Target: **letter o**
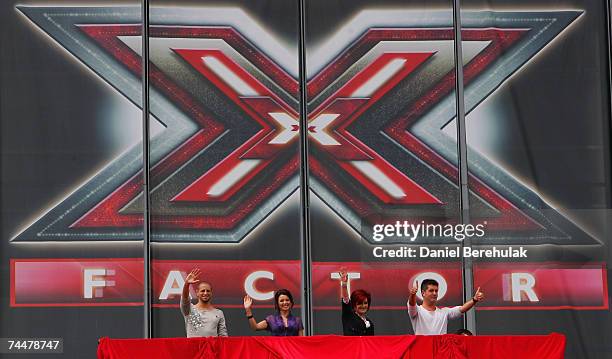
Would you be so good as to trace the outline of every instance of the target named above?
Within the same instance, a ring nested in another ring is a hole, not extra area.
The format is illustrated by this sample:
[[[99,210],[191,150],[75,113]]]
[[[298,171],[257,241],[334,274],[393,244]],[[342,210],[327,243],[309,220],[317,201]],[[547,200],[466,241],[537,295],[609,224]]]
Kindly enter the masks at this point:
[[[437,299],[440,300],[444,297],[447,291],[447,283],[444,277],[438,273],[432,272],[425,272],[417,275],[411,279],[410,283],[415,283],[413,282],[418,281],[419,285],[417,292],[417,296],[421,299],[423,299],[421,294],[420,285],[425,279],[432,279],[436,280],[439,284],[438,296]]]

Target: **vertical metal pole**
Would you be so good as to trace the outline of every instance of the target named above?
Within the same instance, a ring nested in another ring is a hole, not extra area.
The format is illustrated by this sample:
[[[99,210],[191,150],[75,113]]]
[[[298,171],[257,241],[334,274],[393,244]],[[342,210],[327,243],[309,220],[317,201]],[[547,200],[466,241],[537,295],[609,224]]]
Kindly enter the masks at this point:
[[[301,295],[302,309],[301,313],[305,329],[305,335],[313,335],[312,324],[312,295],[311,262],[312,264],[311,252],[310,229],[308,165],[308,134],[307,81],[305,41],[306,41],[306,7],[305,0],[298,0],[299,32],[299,77],[300,137],[300,186],[301,234],[302,291]]]
[[[609,109],[612,114],[612,0],[608,0],[606,3],[606,15],[607,35],[608,57],[608,94],[610,101],[610,105]],[[609,127],[607,135],[604,140],[604,142],[612,143],[612,121],[608,121],[608,125]],[[606,173],[610,174],[610,161],[606,161]],[[606,176],[608,178],[606,181],[606,188],[610,188],[610,178]],[[610,200],[610,192],[608,189],[606,197]],[[610,149],[611,145],[608,145],[608,153],[610,153]],[[608,201],[608,207],[609,207],[610,203]]]
[[[610,105],[609,109],[612,114],[612,0],[608,0],[606,3],[606,15],[607,35],[608,57],[608,95],[610,99]],[[609,129],[604,141],[605,142],[606,140],[609,144],[607,149],[610,155],[610,149],[612,145],[609,145],[612,141],[612,120],[608,122]],[[606,162],[607,169],[606,173],[611,174],[610,167],[610,161]],[[610,178],[606,176],[608,178],[606,181],[606,188],[610,188]],[[609,201],[611,197],[608,189],[607,197]],[[608,203],[608,208],[610,205],[610,201]]]
[[[143,338],[152,338],[151,311],[151,302],[150,267],[151,252],[150,247],[150,222],[149,209],[150,205],[149,186],[149,171],[150,167],[149,146],[149,114],[150,110],[149,101],[149,0],[142,0],[141,6],[142,14],[142,25],[141,29],[142,37],[142,127],[143,177],[143,188],[142,186],[144,204],[143,217],[143,241],[144,283],[144,304],[143,313],[144,329]]]
[[[461,5],[460,0],[453,0],[453,19],[454,41],[455,72],[456,78],[456,105],[457,127],[457,143],[459,175],[460,201],[460,219],[462,224],[466,224],[470,223],[468,173],[467,148],[465,114],[464,95],[463,68],[462,42],[461,29],[461,18],[460,13]],[[473,286],[473,266],[471,258],[462,258],[462,263],[463,297],[464,302],[471,298]],[[476,318],[474,310],[469,310],[464,317],[464,326],[475,334],[475,322]],[[466,238],[461,244],[461,250],[463,253],[463,247],[467,247],[471,246],[470,239]]]

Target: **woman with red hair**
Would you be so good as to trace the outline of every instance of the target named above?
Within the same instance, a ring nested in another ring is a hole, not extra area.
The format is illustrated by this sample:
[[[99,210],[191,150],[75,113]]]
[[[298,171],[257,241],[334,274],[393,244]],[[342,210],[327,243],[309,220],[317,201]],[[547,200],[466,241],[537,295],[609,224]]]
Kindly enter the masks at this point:
[[[348,287],[348,276],[345,270],[339,272],[341,280],[341,296],[342,314],[343,334],[349,336],[367,336],[374,335],[374,323],[366,316],[371,304],[371,294],[365,290],[359,289],[352,292],[349,299],[347,285]]]

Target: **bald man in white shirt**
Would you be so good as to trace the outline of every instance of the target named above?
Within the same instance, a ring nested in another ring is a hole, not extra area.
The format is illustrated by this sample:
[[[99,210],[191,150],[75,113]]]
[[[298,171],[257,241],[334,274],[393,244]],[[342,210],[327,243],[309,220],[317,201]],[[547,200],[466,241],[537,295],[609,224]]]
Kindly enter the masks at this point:
[[[472,299],[460,306],[441,308],[436,307],[439,287],[438,282],[432,279],[426,279],[421,284],[421,292],[423,299],[422,305],[417,305],[416,300],[416,295],[418,288],[418,282],[415,282],[410,291],[410,295],[407,303],[410,320],[413,328],[416,335],[439,335],[447,333],[448,320],[458,318],[464,313],[471,309],[477,303],[484,299],[484,293],[478,288]]]

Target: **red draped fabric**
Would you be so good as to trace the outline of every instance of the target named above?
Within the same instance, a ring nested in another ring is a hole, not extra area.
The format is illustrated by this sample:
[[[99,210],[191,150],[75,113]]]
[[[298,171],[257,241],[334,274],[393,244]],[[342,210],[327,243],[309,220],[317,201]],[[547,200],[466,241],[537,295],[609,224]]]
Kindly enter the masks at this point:
[[[330,335],[306,337],[240,337],[218,338],[175,338],[153,339],[118,339],[102,338],[99,343],[98,359],[145,359],[170,358],[193,359],[215,358],[232,359],[261,358],[265,359],[296,358],[322,358],[339,359],[343,358],[368,359],[400,358],[413,359],[482,359],[486,358],[497,359],[514,358],[562,359],[564,355],[566,339],[563,335],[554,333],[546,336],[463,336],[453,335],[431,336],[414,336],[410,335],[398,336],[351,337]]]

